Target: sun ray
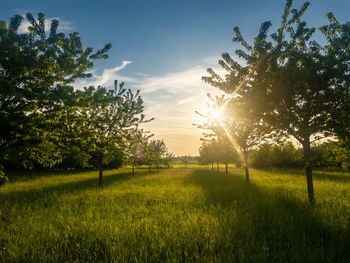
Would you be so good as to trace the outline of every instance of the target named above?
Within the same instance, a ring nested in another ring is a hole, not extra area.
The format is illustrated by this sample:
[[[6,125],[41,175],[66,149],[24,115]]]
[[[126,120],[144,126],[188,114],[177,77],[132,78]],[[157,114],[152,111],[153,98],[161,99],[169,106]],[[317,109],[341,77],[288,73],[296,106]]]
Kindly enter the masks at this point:
[[[223,129],[225,133],[231,144],[236,151],[242,163],[244,163],[244,157],[241,150],[239,145],[235,139],[230,133],[224,125],[223,128]]]

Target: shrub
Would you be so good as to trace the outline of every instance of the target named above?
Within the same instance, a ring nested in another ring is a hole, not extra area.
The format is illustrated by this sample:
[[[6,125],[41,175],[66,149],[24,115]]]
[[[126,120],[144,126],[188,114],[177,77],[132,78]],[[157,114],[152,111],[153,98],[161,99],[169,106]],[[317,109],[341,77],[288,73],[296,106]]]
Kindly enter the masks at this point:
[[[0,166],[0,187],[7,183],[9,181],[7,177],[5,175],[2,169],[1,168]]]

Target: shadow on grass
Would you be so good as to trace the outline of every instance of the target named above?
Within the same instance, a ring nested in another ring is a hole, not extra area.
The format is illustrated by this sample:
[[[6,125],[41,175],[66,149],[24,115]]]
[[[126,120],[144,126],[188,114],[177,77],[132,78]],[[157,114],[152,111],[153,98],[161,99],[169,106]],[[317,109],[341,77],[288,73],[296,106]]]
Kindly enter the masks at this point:
[[[76,174],[76,181],[70,182],[56,183],[52,185],[32,188],[25,190],[4,191],[0,191],[0,201],[4,202],[6,201],[7,205],[16,204],[23,206],[32,203],[34,203],[40,200],[44,202],[44,206],[49,206],[53,204],[55,198],[51,198],[58,195],[88,190],[95,189],[99,191],[112,185],[116,183],[124,181],[140,176],[147,174],[143,172],[136,173],[134,176],[131,172],[115,173],[110,175],[104,176],[103,186],[99,188],[98,181],[98,172],[96,171],[96,176],[92,178],[86,179],[82,179]],[[65,176],[65,174],[61,176]]]
[[[346,183],[350,183],[350,174],[349,172],[342,169],[337,169],[317,168],[313,168],[313,175],[315,180],[323,180],[335,182]],[[258,169],[258,170],[274,174],[278,174],[279,175],[284,174],[287,176],[294,176],[305,177],[305,170],[301,168],[298,169],[294,168],[267,168],[263,169]]]
[[[211,171],[203,170],[196,170],[189,175],[188,182],[201,186],[205,194],[206,200],[208,206],[218,207],[223,215],[218,217],[223,230],[222,235],[226,242],[220,245],[219,253],[223,250],[232,255],[233,261],[242,262],[349,262],[350,256],[349,244],[350,238],[349,229],[340,229],[335,226],[327,226],[322,219],[317,209],[311,209],[306,200],[304,203],[296,199],[292,192],[284,191],[266,191],[253,184],[246,184],[243,176],[218,174],[213,175]],[[231,212],[234,219],[229,218]]]
[[[10,182],[19,182],[30,181],[42,178],[43,177],[67,176],[83,173],[93,172],[96,170],[90,169],[81,169],[71,170],[55,169],[51,169],[53,170],[47,169],[49,170],[38,170],[31,172],[27,170],[11,170],[5,171],[6,176],[9,178]]]

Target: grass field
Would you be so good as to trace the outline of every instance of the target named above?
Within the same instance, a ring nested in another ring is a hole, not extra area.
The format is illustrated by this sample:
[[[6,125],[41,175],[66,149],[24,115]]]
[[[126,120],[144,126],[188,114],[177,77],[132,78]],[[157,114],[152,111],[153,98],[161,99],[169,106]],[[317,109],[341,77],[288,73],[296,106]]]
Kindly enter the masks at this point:
[[[125,169],[106,171],[105,185],[101,190],[97,186],[97,172],[88,172],[63,175],[57,174],[36,176],[32,179],[19,176],[12,182],[0,189],[0,262],[194,262],[350,262],[350,174],[335,172],[315,172],[316,205],[314,209],[308,207],[305,180],[302,171],[288,170],[251,171],[252,185],[246,185],[243,176],[243,171],[238,169],[230,169],[230,175],[226,176],[222,173],[213,173],[208,169],[190,169],[169,169],[149,175],[146,170],[138,170],[135,176],[131,176],[130,171]]]

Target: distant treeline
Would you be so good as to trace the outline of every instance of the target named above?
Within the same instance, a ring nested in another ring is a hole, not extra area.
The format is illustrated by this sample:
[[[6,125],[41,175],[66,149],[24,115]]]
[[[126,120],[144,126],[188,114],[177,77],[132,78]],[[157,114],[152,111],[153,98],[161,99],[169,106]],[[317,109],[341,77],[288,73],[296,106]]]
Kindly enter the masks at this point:
[[[304,149],[296,147],[292,142],[283,142],[285,143],[273,144],[267,144],[269,143],[262,144],[252,150],[249,161],[252,167],[258,168],[279,167],[296,167],[300,168],[304,167],[303,150]],[[311,149],[311,163],[313,167],[335,167],[350,168],[350,156],[346,148],[342,147],[338,142],[326,142],[315,145],[313,145]],[[244,162],[238,153],[229,145],[225,148],[231,148],[224,150],[221,147],[221,152],[214,148],[218,147],[215,142],[210,142],[202,146],[200,150],[200,156],[197,158],[200,164],[230,163],[234,163],[238,166],[243,166]],[[227,153],[233,151],[229,154]]]

